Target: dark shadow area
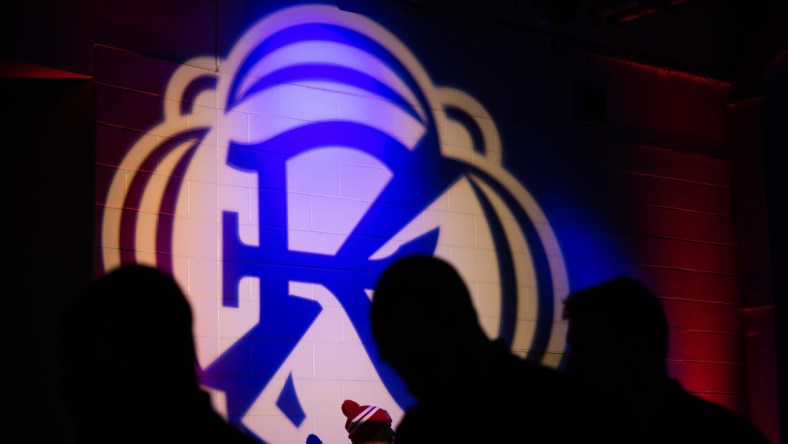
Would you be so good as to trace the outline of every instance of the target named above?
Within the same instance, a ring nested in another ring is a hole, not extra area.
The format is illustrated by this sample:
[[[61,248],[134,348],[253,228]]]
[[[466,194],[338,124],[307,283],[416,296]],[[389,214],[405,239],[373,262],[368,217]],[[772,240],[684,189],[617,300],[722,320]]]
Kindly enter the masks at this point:
[[[11,69],[1,61],[0,94],[5,108],[0,119],[4,136],[6,213],[8,243],[11,247],[6,274],[10,279],[11,297],[4,308],[6,337],[11,337],[7,382],[10,392],[7,403],[12,409],[9,436],[22,434],[27,442],[63,442],[64,419],[55,399],[58,373],[54,353],[57,319],[66,300],[86,284],[92,276],[93,236],[93,172],[95,119],[93,83],[90,79],[19,63]],[[33,72],[34,78],[18,77]]]

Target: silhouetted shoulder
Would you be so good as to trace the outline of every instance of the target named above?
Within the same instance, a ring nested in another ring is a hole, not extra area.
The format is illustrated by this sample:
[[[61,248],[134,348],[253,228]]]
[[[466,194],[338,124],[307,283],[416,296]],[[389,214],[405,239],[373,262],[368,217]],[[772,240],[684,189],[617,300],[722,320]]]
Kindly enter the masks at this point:
[[[656,434],[671,442],[682,442],[691,443],[704,442],[727,443],[768,444],[766,437],[751,423],[731,410],[687,392],[677,381],[671,381],[659,417],[655,422],[655,428],[662,430]],[[671,431],[671,436],[667,436],[667,431]]]

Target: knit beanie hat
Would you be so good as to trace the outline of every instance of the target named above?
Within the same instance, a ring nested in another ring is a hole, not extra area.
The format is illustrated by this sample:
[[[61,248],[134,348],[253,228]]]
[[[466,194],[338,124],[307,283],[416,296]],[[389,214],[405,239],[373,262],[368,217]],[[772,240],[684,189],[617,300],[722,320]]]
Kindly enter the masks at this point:
[[[367,405],[360,405],[356,402],[348,399],[343,402],[341,407],[343,414],[347,417],[345,428],[348,432],[348,436],[353,444],[363,443],[369,440],[377,434],[382,428],[391,427],[392,419],[387,411],[379,407]]]

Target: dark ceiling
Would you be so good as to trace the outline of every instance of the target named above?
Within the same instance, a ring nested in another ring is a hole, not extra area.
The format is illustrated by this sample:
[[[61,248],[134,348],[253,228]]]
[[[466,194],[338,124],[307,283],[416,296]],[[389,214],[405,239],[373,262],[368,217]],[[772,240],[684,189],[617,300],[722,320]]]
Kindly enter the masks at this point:
[[[507,27],[547,35],[556,44],[684,71],[707,77],[734,82],[749,70],[759,71],[757,64],[773,59],[776,51],[786,48],[785,1],[778,0],[489,0],[378,0],[400,6],[414,13],[429,16],[436,27],[456,38],[481,41],[489,40]],[[476,35],[470,35],[468,29],[476,29]]]
[[[553,45],[617,57],[683,71],[732,83],[735,97],[737,88],[742,96],[757,94],[751,87],[763,73],[767,64],[788,47],[788,39],[785,0],[336,0],[338,8],[359,12],[372,8],[379,11],[400,8],[413,17],[415,26],[430,27],[444,38],[472,46],[495,44],[516,45],[514,41],[527,33],[546,39]],[[169,20],[171,30],[142,27],[153,34],[147,38],[165,47],[175,34],[198,14],[231,13],[246,11],[243,15],[251,15],[268,3],[255,0],[196,0],[184,8],[153,1],[136,2],[81,0],[12,0],[5,5],[0,36],[0,58],[22,61],[91,76],[89,50],[72,48],[88,48],[102,37],[102,20],[141,11],[156,26]]]

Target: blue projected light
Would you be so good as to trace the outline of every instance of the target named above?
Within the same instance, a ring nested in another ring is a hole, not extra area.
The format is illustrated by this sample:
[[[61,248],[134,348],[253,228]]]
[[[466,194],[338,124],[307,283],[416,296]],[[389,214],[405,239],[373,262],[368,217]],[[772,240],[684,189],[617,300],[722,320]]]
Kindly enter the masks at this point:
[[[495,124],[481,104],[459,90],[435,86],[412,53],[388,31],[367,18],[318,5],[286,8],[261,20],[242,37],[222,64],[223,76],[196,70],[203,58],[185,64],[170,80],[166,97],[193,97],[193,107],[166,100],[164,120],[149,132],[164,138],[143,137],[130,149],[111,184],[102,221],[102,256],[104,269],[131,262],[149,263],[173,272],[192,302],[201,381],[228,420],[255,435],[262,442],[303,442],[309,435],[332,443],[343,439],[341,403],[346,397],[385,407],[396,422],[414,400],[395,373],[379,360],[367,317],[377,275],[396,258],[414,253],[442,256],[454,264],[468,283],[486,334],[504,340],[514,352],[536,362],[557,366],[564,344],[555,307],[569,288],[562,256],[551,226],[536,201],[501,164],[502,148]],[[336,414],[337,431],[317,419]]]

